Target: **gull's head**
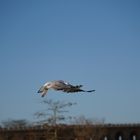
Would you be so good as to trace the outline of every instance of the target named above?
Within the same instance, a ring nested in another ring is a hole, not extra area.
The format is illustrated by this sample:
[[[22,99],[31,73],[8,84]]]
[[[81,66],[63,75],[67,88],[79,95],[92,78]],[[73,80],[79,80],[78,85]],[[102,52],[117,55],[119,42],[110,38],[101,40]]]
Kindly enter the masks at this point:
[[[51,88],[51,86],[52,82],[46,82],[44,85],[44,87],[48,88],[47,89]]]

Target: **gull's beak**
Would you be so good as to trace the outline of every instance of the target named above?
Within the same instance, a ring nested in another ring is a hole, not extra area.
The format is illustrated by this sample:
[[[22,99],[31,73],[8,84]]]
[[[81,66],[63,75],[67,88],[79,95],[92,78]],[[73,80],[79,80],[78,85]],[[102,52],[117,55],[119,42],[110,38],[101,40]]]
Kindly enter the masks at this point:
[[[38,93],[40,93],[44,92],[44,86],[42,86],[38,91]]]

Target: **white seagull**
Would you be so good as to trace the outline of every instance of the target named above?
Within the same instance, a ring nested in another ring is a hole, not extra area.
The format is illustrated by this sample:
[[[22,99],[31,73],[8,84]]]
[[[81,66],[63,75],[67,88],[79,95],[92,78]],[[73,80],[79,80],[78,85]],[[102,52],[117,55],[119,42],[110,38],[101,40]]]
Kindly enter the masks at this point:
[[[62,80],[59,80],[55,81],[47,82],[42,86],[41,87],[38,91],[39,94],[40,92],[42,97],[44,97],[46,94],[48,90],[48,89],[52,89],[58,91],[60,90],[67,93],[82,92],[93,92],[96,90],[85,90],[81,89],[82,85],[76,85],[74,86],[68,83],[69,82],[65,82]]]

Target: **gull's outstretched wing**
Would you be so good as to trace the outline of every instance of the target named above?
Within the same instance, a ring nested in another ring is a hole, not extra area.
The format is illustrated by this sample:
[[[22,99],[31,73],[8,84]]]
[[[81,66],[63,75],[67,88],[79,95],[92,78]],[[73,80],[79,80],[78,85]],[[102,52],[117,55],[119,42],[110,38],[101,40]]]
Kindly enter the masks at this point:
[[[78,85],[74,86],[70,84],[66,86],[63,90],[63,92],[69,93],[82,92],[94,92],[96,90],[84,90],[80,88],[84,86],[80,85]]]

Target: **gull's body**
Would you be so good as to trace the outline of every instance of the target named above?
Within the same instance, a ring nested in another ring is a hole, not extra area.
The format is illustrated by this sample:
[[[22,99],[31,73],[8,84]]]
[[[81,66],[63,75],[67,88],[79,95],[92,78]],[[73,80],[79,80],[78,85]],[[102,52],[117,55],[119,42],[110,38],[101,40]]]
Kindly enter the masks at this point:
[[[48,90],[49,89],[58,90],[56,91],[60,90],[67,93],[82,92],[93,92],[96,90],[90,90],[88,91],[81,89],[82,85],[78,85],[74,86],[68,83],[61,80],[57,80],[59,81],[46,82],[38,91],[39,94],[40,92],[42,97],[44,97],[46,94]]]

